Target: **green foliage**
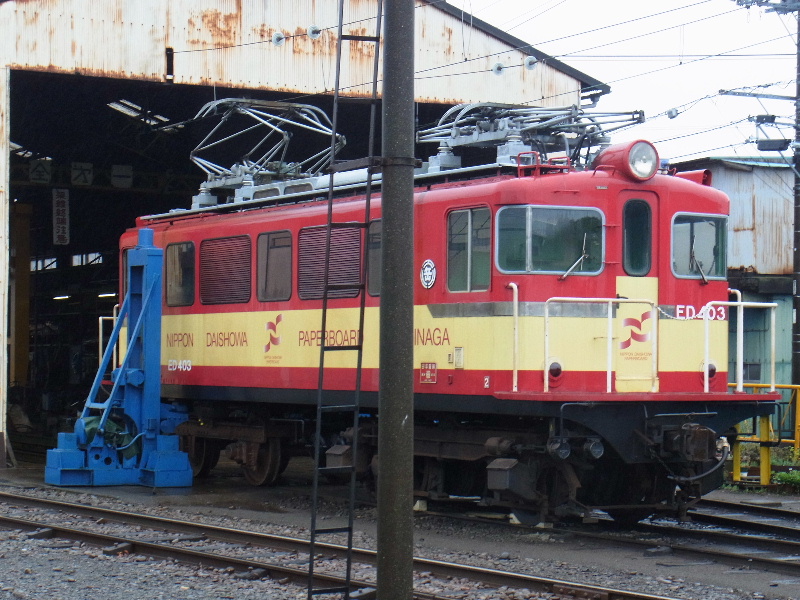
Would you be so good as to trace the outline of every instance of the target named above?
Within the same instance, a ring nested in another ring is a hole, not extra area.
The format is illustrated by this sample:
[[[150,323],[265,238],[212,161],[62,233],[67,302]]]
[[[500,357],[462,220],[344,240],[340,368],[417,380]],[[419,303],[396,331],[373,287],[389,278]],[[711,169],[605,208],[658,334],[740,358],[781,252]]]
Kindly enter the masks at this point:
[[[800,452],[789,445],[771,448],[771,461],[773,465],[780,466],[796,466],[800,469]],[[760,446],[756,443],[743,443],[741,451],[742,461],[742,466],[756,466],[760,464]]]
[[[795,466],[800,465],[800,451],[797,450],[790,446],[784,447],[772,448],[772,465],[791,466]]]
[[[790,486],[799,490],[800,490],[800,470],[794,470],[792,471],[775,473],[774,480],[778,483]]]

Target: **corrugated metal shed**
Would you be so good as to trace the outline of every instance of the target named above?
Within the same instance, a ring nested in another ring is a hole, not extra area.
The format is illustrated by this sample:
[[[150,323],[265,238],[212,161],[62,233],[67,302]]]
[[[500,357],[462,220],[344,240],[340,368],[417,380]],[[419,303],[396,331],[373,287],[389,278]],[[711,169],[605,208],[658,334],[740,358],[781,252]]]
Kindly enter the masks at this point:
[[[728,267],[762,275],[791,275],[793,271],[793,173],[789,164],[756,158],[728,158],[721,157],[696,160],[673,164],[680,171],[699,169],[709,169],[712,173],[712,186],[727,193],[731,201],[731,214],[729,222],[728,253]]]
[[[109,0],[100,3],[85,0],[11,0],[0,3],[0,18],[4,33],[0,42],[0,55],[12,68],[165,82],[167,75],[167,49],[174,51],[174,82],[310,94],[331,92],[334,82],[338,14],[337,3],[314,0],[269,1],[257,0]],[[607,93],[609,87],[444,2],[416,1],[416,89],[418,101],[450,103],[488,101],[554,106],[579,104],[581,96],[591,90]],[[367,96],[375,44],[360,41],[346,43],[341,84],[345,95]],[[345,34],[374,35],[376,3],[365,0],[350,0],[344,12]],[[523,64],[528,55],[539,60],[531,70]],[[322,29],[315,40],[308,32],[312,25]],[[497,64],[503,65],[498,76],[491,71]]]

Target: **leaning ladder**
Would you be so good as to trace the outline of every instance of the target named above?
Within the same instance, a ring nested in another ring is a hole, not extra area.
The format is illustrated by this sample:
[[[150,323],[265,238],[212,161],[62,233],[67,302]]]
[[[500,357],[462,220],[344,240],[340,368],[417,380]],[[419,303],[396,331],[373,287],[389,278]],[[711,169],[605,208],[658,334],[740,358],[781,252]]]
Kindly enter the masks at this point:
[[[375,128],[378,99],[377,93],[382,7],[383,0],[377,0],[374,36],[343,34],[344,0],[339,0],[339,11],[336,66],[331,145],[331,174],[329,186],[324,268],[321,328],[323,339],[320,347],[314,451],[315,470],[313,474],[308,581],[308,600],[323,594],[339,594],[346,600],[350,598],[356,483],[356,465],[358,453],[360,401],[363,355],[365,308],[367,294],[366,281],[368,255],[367,230],[369,225],[373,175],[379,168],[380,161],[375,155]],[[337,134],[342,48],[344,41],[375,44],[374,55],[369,134],[368,156],[364,159],[337,164],[333,161],[337,140]],[[363,220],[358,222],[335,221],[334,206],[334,173],[366,167],[368,173],[363,216]],[[338,587],[314,587],[314,575],[316,544],[319,536],[346,534],[346,559],[342,585]],[[359,304],[357,344],[335,345],[325,337],[328,327],[328,313],[331,301],[354,288],[358,290]],[[322,528],[318,526],[319,492],[320,477],[328,475],[349,478],[348,519],[346,526]],[[322,467],[324,419],[348,413],[352,413],[352,437],[349,466]],[[357,230],[361,243],[361,266],[358,284],[330,281],[332,247],[341,232]],[[325,360],[328,352],[354,352],[356,363],[355,383],[352,392],[352,403],[338,403],[330,399],[331,393],[326,391]]]

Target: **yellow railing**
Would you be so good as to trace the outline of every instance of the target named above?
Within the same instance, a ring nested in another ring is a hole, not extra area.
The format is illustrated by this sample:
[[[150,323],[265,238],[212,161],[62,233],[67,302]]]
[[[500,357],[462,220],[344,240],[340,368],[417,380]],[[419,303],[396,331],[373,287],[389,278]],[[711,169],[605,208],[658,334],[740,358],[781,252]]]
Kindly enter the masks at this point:
[[[778,444],[785,445],[790,445],[796,450],[800,449],[800,416],[797,409],[798,392],[800,385],[774,385],[776,390],[791,390],[790,400],[786,402],[779,402],[784,408],[781,412],[781,420],[778,426],[778,432],[785,432],[789,430],[785,421],[793,415],[794,421],[791,427],[792,438],[784,438],[775,434],[770,416],[759,416],[757,430],[750,432],[742,432],[743,422],[736,426],[740,433],[732,449],[733,466],[732,473],[733,482],[742,482],[741,457],[741,443],[760,443],[759,456],[760,467],[759,482],[762,486],[771,483],[772,471],[772,448]],[[767,384],[744,384],[744,387],[757,393],[763,390],[769,390],[771,386]],[[734,387],[735,383],[728,386]]]

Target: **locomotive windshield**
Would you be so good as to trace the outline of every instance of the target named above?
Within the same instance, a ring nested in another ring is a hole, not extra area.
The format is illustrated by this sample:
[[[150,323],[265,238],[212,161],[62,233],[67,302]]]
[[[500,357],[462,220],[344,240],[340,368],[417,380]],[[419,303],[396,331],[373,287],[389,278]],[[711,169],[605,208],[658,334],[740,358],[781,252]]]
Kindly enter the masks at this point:
[[[680,214],[675,216],[672,229],[672,261],[674,274],[679,277],[696,278],[706,281],[711,278],[724,278],[726,266],[726,218],[719,216]]]
[[[600,211],[593,209],[558,208],[535,206],[510,206],[498,210],[497,260],[499,269],[506,272],[539,273],[556,273],[563,276],[578,274],[598,274],[602,268],[604,243],[603,216]]]

